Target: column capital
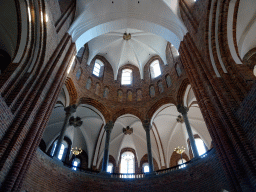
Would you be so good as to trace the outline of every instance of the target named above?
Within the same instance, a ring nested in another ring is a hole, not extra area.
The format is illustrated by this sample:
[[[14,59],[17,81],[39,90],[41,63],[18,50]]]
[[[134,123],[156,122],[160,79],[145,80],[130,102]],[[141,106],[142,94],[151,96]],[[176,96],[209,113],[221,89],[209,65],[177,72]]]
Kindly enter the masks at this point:
[[[69,106],[64,109],[66,112],[66,114],[71,114],[75,112],[76,112],[76,110],[77,106],[75,105],[71,105]]]
[[[177,108],[178,112],[182,114],[183,116],[183,114],[187,114],[188,110],[188,108],[184,106],[179,104],[178,106],[177,104]]]
[[[143,128],[146,130],[144,131],[151,130],[152,126],[150,125],[150,121],[147,119],[142,122]]]
[[[110,122],[107,122],[104,128],[106,132],[107,131],[108,133],[108,131],[112,131],[113,127],[114,127],[114,123],[112,121],[108,121]]]

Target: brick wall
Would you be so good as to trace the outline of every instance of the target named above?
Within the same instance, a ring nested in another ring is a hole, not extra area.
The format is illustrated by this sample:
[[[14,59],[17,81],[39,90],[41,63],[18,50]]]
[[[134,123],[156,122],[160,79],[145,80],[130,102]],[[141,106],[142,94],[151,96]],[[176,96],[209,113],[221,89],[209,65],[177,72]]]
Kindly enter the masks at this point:
[[[166,49],[167,59],[167,64],[166,66],[158,56],[153,56],[147,63],[144,68],[144,79],[140,78],[139,69],[133,65],[127,64],[119,70],[117,80],[114,80],[113,70],[111,64],[102,56],[96,56],[89,66],[87,62],[89,51],[86,44],[82,58],[76,59],[75,65],[68,76],[74,83],[77,94],[77,104],[81,98],[91,98],[105,106],[109,113],[115,116],[115,114],[120,114],[119,111],[125,109],[133,109],[129,111],[136,111],[142,115],[138,118],[146,118],[146,115],[149,110],[154,104],[167,97],[169,98],[168,103],[172,103],[176,104],[176,100],[180,87],[183,86],[182,83],[187,77],[179,56],[173,56],[172,51],[173,48],[169,42]],[[125,86],[121,85],[121,73],[122,69],[127,67],[133,70],[133,75],[132,86]],[[156,59],[159,59],[162,73],[159,77],[152,79],[150,75],[150,63]],[[94,65],[95,59],[100,59],[104,64],[104,70],[101,77],[97,77],[92,74]],[[181,68],[182,74],[178,77],[175,67],[177,63]],[[109,94],[107,98],[103,98],[104,88],[109,87]],[[149,89],[153,85],[155,89],[155,96],[151,98]],[[137,102],[137,91],[142,90],[142,100]],[[168,88],[166,80],[166,75],[170,75],[172,83]],[[118,92],[120,89],[123,93],[122,101],[118,101]],[[89,78],[92,80],[90,89],[86,89],[86,84]],[[162,81],[164,92],[160,93],[158,85]],[[132,91],[132,101],[128,101],[128,91]],[[96,84],[100,84],[100,90],[98,94],[96,94]],[[78,80],[76,76],[78,70],[81,70],[81,75]],[[82,60],[81,64],[79,60]]]
[[[125,179],[107,178],[100,176],[87,174],[82,172],[74,171],[57,163],[38,149],[35,156],[23,185],[22,191],[32,192],[49,191],[53,192],[58,191],[64,192],[87,191],[188,191],[193,192],[204,191],[211,192],[221,191],[224,189],[229,190],[227,186],[227,182],[216,156],[214,149],[204,158],[197,161],[193,162],[185,168],[181,170],[172,171],[171,173],[165,174],[158,176],[154,176],[150,178],[138,179],[130,179],[132,180]]]

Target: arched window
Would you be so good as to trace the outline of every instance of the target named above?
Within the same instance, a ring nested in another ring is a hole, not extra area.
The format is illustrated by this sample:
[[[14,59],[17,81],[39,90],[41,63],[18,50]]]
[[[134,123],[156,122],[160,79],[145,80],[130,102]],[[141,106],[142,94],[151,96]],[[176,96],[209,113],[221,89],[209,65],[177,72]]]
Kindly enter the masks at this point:
[[[96,58],[95,64],[93,70],[93,74],[98,77],[101,77],[103,73],[103,69],[104,65],[103,62],[97,59]]]
[[[58,154],[58,159],[61,160],[63,159],[63,154],[64,156],[65,149],[68,149],[68,144],[64,139],[63,142],[62,142],[60,150]],[[58,140],[56,140],[53,145],[52,148],[51,152],[51,156],[53,156],[57,145]]]
[[[183,164],[187,162],[186,161],[183,157],[182,159],[179,159],[177,163],[178,165],[182,165],[178,168],[182,168],[186,167],[186,164]]]
[[[150,65],[151,77],[154,78],[159,77],[157,76],[161,75],[161,71],[159,63],[159,60],[154,60]]]
[[[124,152],[121,156],[121,167],[120,172],[123,173],[134,173],[135,171],[135,165],[134,154],[131,152]]]
[[[144,163],[142,167],[143,169],[143,173],[148,173],[149,171],[149,164],[148,163]]]
[[[113,164],[112,163],[108,163],[107,172],[112,173],[113,173]]]
[[[206,154],[206,148],[204,142],[201,140],[203,139],[197,138],[196,137],[195,141],[198,152],[200,156],[204,154],[205,152]]]
[[[77,167],[80,167],[80,164],[81,162],[79,158],[74,158],[72,162],[72,167],[73,165],[72,169],[75,170],[77,170]]]
[[[130,69],[123,69],[122,72],[122,77],[121,84],[124,85],[130,85],[132,82],[132,70]]]

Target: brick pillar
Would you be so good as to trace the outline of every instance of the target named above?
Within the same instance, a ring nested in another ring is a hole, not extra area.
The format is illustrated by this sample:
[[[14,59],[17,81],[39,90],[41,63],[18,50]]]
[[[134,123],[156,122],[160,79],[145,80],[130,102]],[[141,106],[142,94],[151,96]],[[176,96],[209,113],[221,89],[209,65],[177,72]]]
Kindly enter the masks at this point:
[[[252,149],[250,144],[246,138],[246,134],[243,129],[239,124],[234,113],[234,105],[232,105],[232,100],[226,97],[231,93],[222,84],[222,78],[216,78],[216,76],[212,75],[212,71],[208,67],[208,60],[206,61],[202,58],[202,54],[195,44],[189,33],[184,37],[179,50],[183,65],[188,77],[198,102],[208,128],[210,134],[213,140],[214,147],[215,147],[228,178],[232,191],[248,191],[252,190],[256,180],[255,169],[255,153]]]
[[[104,173],[108,172],[107,171],[109,156],[109,145],[111,132],[113,128],[114,125],[112,121],[109,121],[105,126],[104,128],[106,132],[106,135],[105,146],[103,159],[102,166],[102,172]]]

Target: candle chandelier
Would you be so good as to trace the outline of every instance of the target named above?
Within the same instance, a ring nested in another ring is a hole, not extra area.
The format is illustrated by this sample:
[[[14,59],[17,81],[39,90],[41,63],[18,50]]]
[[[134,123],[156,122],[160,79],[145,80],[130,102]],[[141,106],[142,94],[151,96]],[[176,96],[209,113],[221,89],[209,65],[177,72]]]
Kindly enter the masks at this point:
[[[76,148],[72,148],[71,150],[72,154],[74,154],[76,156],[82,153],[82,149],[80,148],[74,147]]]
[[[173,150],[176,152],[176,153],[181,155],[185,150],[185,147],[182,146],[181,149],[178,145],[178,147]]]

